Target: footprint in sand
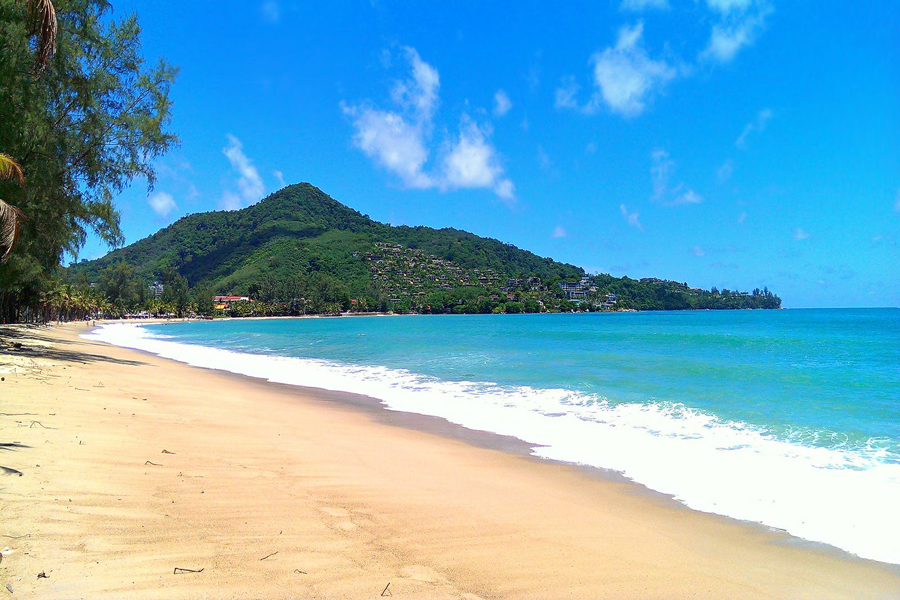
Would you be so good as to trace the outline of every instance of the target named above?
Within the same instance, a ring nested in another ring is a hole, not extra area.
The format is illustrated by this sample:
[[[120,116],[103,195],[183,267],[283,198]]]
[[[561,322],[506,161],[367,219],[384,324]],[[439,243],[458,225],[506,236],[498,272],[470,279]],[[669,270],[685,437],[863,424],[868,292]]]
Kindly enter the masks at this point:
[[[409,565],[400,569],[400,577],[427,583],[444,584],[448,583],[448,579],[434,569],[423,565]]]
[[[337,519],[343,519],[334,523],[334,527],[344,531],[351,531],[356,529],[357,525],[350,519],[351,513],[345,509],[337,507],[321,507],[320,510],[326,514]]]

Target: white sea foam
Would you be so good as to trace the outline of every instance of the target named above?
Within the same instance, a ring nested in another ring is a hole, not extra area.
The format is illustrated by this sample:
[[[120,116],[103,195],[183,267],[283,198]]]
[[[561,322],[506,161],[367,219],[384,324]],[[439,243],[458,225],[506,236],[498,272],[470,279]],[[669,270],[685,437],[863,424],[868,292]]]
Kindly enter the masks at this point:
[[[363,394],[379,399],[387,409],[437,416],[465,427],[513,436],[534,445],[532,453],[541,457],[613,470],[652,489],[672,496],[694,509],[761,523],[812,541],[830,544],[865,558],[900,564],[900,520],[895,515],[900,502],[900,463],[885,461],[881,444],[854,450],[817,447],[782,441],[743,423],[727,422],[679,404],[608,403],[604,399],[567,390],[502,387],[484,383],[443,381],[396,369],[373,366],[355,366],[319,360],[241,353],[175,342],[134,325],[109,325],[95,330],[88,336],[116,345],[135,348],[200,367],[213,368],[283,383]]]

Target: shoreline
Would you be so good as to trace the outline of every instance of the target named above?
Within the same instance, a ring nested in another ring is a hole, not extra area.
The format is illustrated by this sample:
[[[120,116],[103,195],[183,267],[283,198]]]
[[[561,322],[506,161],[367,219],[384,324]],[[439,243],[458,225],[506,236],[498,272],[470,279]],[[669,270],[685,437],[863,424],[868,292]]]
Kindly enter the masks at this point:
[[[10,405],[47,414],[40,426],[9,427],[9,417],[3,417],[6,439],[12,431],[33,443],[0,456],[3,465],[28,467],[31,462],[58,469],[56,476],[100,486],[102,477],[76,456],[53,455],[55,431],[45,426],[65,428],[65,417],[98,435],[86,414],[99,415],[114,401],[124,411],[117,421],[151,436],[166,437],[188,421],[202,430],[181,432],[181,443],[231,456],[234,443],[253,449],[271,444],[270,453],[237,454],[271,471],[331,468],[318,476],[340,481],[324,495],[344,506],[364,504],[363,511],[324,529],[354,547],[328,554],[345,558],[348,564],[324,570],[338,579],[317,575],[302,597],[375,596],[386,581],[375,584],[372,572],[350,566],[371,555],[395,590],[427,597],[458,597],[466,593],[487,597],[558,597],[562,590],[578,589],[583,597],[727,597],[886,597],[900,590],[900,567],[853,556],[837,548],[800,539],[761,525],[696,511],[614,473],[541,459],[530,454],[531,445],[517,439],[466,429],[440,418],[388,410],[375,398],[272,382],[233,373],[193,367],[150,354],[78,338],[88,329],[66,324],[49,330],[25,330],[21,341],[44,346],[27,357],[42,362],[45,380],[17,374]],[[249,517],[258,527],[260,517],[294,524],[297,509],[306,527],[318,529],[347,510],[299,510],[323,501],[323,491],[296,478],[286,483],[264,477],[243,481],[232,472],[218,474],[226,508],[250,507],[292,494],[296,501],[253,516],[240,512],[221,520],[188,502],[187,522],[204,523],[208,535],[229,537]],[[12,504],[15,525],[26,523],[46,535],[46,545],[75,565],[82,558],[62,551],[61,536],[45,513],[60,507],[33,488],[39,502],[6,498],[28,477],[3,479],[3,505]],[[152,597],[163,586],[168,597],[236,597],[261,594],[237,583],[222,589],[213,579],[198,577],[207,587],[197,588],[189,579],[165,576],[155,563],[152,577],[146,573],[134,596]],[[285,585],[307,585],[285,572],[268,581],[261,573],[275,562],[241,563],[266,597],[281,597]],[[99,459],[104,466],[139,472],[120,484],[138,498],[153,466],[128,465],[126,453]],[[123,390],[71,406],[58,403],[61,396],[85,397],[111,376]],[[78,597],[115,596],[116,575],[105,575]],[[80,353],[79,383],[65,389],[66,352]],[[0,574],[22,573],[24,557],[19,547],[0,564]],[[40,596],[57,577],[13,584]],[[72,519],[70,536],[90,537],[91,512],[86,519]],[[431,558],[391,570],[391,556],[412,555]],[[154,491],[184,502],[176,484],[171,482]],[[127,431],[106,432],[112,444],[130,445]],[[136,417],[147,405],[133,393],[143,389],[157,411]],[[154,463],[182,459],[161,455],[158,448],[144,459]],[[221,454],[194,458],[209,470]],[[146,499],[150,518],[168,508]],[[180,546],[157,541],[150,545],[171,553]],[[409,479],[398,459],[426,482]],[[502,525],[503,541],[484,535]],[[317,447],[347,450],[335,458]],[[147,561],[146,547],[130,549]],[[435,471],[456,477],[450,486]],[[11,375],[2,388],[6,407]],[[360,439],[340,437],[339,431],[354,432]],[[0,349],[0,363],[15,356]],[[396,527],[412,519],[419,528]],[[521,563],[543,576],[524,573]],[[496,487],[517,493],[498,496]],[[294,445],[302,445],[309,454],[295,452]],[[273,440],[283,436],[291,439],[284,445]],[[33,476],[37,468],[17,469]],[[359,459],[367,469],[351,468]],[[172,527],[157,534],[172,537]],[[261,414],[263,406],[277,415]]]
[[[872,562],[893,570],[900,576],[900,564],[860,556],[832,544],[800,537],[784,529],[758,522],[693,508],[668,493],[653,489],[614,470],[580,463],[538,456],[532,450],[541,446],[518,437],[487,430],[473,429],[438,416],[387,408],[385,402],[375,397],[348,391],[271,381],[263,377],[191,364],[159,355],[147,350],[117,346],[108,342],[100,343],[209,372],[218,373],[224,377],[263,386],[270,386],[286,394],[296,394],[340,407],[360,411],[378,422],[447,438],[481,448],[515,454],[540,463],[548,463],[581,470],[585,476],[634,487],[633,493],[643,495],[676,510],[685,510],[753,529],[762,534],[773,534],[784,538],[776,542],[823,551],[843,560]],[[314,318],[322,315],[298,317],[246,317],[253,319]],[[423,316],[398,314],[382,316]],[[115,325],[129,321],[113,321]],[[91,326],[85,333],[90,333],[95,327]]]

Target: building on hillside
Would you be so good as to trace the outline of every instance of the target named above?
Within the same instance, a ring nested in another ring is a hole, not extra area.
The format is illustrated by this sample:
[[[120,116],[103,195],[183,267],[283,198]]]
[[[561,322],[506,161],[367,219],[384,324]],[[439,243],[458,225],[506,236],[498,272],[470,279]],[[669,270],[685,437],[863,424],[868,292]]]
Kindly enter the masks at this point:
[[[248,296],[214,296],[213,300],[215,310],[225,310],[229,308],[232,303],[241,301],[248,302],[252,301]]]
[[[583,279],[582,280],[575,282],[564,281],[559,283],[559,287],[565,294],[567,299],[571,301],[579,301],[585,298],[590,281]]]

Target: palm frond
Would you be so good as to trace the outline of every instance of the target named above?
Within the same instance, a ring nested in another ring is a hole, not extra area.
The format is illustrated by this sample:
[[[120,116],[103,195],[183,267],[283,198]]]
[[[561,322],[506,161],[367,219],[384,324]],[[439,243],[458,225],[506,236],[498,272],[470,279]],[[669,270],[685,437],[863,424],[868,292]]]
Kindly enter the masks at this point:
[[[56,51],[57,21],[55,8],[51,0],[26,0],[28,9],[28,17],[33,26],[32,35],[37,35],[38,43],[36,61],[38,72],[43,71]]]
[[[10,156],[4,153],[0,152],[0,179],[18,179],[20,184],[24,186],[24,175],[21,166]]]
[[[24,215],[19,209],[0,199],[0,252],[0,263],[6,262],[18,240],[22,221],[24,220]]]

